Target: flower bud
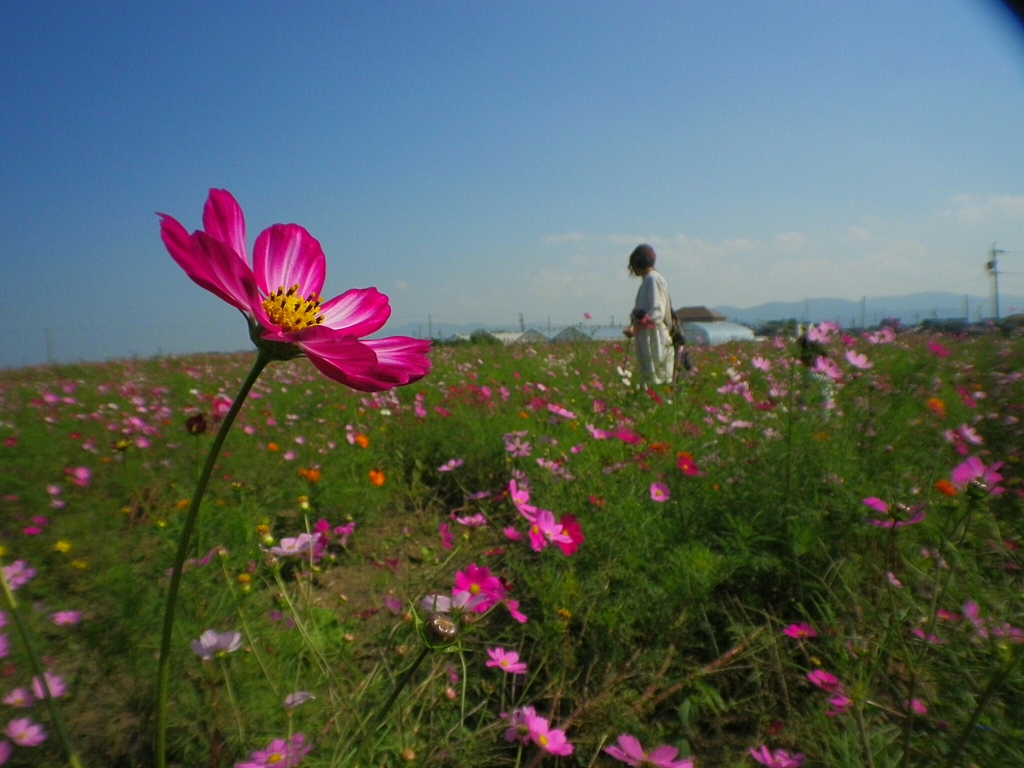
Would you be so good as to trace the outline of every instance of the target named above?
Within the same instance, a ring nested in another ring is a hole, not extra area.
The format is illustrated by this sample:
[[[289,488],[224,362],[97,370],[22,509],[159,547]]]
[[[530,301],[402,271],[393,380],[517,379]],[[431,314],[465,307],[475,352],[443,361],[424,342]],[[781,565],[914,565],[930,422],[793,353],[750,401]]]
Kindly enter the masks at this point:
[[[431,613],[428,617],[423,626],[425,642],[432,648],[445,648],[454,644],[458,640],[459,630],[457,624],[448,616],[438,613]]]
[[[206,432],[207,428],[207,421],[204,413],[201,412],[190,417],[186,421],[186,428],[189,433],[197,436]]]

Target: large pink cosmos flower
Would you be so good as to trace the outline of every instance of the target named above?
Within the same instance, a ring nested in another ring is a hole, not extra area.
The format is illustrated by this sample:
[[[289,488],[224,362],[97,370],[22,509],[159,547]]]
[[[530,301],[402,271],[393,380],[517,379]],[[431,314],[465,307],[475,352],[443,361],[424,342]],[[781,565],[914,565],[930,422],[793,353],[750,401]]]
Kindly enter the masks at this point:
[[[254,245],[251,267],[247,256],[245,224],[241,208],[229,191],[211,189],[203,211],[203,229],[190,235],[175,218],[161,213],[161,237],[169,253],[194,282],[240,310],[248,319],[252,340],[263,352],[281,360],[305,354],[316,368],[328,377],[360,391],[379,391],[416,381],[429,372],[429,342],[405,337],[361,339],[379,330],[391,314],[387,297],[374,288],[352,289],[325,302],[320,297],[325,277],[325,257],[319,242],[297,224],[275,224],[261,232]]]

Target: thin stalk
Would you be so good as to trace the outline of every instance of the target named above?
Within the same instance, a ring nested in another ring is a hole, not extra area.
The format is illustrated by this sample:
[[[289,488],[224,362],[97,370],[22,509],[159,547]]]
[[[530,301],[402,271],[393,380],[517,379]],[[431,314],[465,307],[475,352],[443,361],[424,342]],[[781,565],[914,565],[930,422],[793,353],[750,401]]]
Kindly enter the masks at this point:
[[[29,632],[21,617],[16,599],[1,567],[0,569],[0,587],[4,595],[5,601],[27,654],[33,671],[39,680],[45,695],[45,701],[57,737],[67,757],[68,763],[73,768],[82,768],[82,764],[71,743],[55,702],[50,693],[40,658],[33,643]]]
[[[175,618],[175,611],[182,574],[183,565],[188,553],[192,533],[195,526],[202,500],[224,441],[240,409],[256,380],[271,358],[260,353],[225,417],[211,447],[191,501],[180,539],[172,571],[165,609],[157,674],[157,694],[156,709],[157,723],[156,746],[156,768],[166,768],[167,726],[167,705],[170,675],[170,648]]]
[[[245,744],[245,737],[244,728],[240,712],[234,694],[226,661],[227,660],[221,659],[221,663],[227,692],[229,700],[236,723],[240,744]]]
[[[863,716],[862,703],[856,703],[854,710],[857,727],[868,768],[875,768],[874,760],[869,738]]]

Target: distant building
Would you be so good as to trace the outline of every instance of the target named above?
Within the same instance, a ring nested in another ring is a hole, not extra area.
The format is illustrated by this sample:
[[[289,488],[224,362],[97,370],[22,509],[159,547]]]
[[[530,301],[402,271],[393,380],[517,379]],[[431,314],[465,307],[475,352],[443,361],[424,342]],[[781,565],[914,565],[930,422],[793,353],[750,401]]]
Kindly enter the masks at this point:
[[[683,327],[688,345],[712,346],[732,341],[751,341],[756,340],[753,331],[749,328],[740,324],[726,321],[716,321],[712,322],[685,322]]]
[[[590,341],[592,337],[576,326],[569,326],[551,338],[551,342],[564,342],[575,343],[579,342]]]
[[[690,306],[688,307],[681,307],[674,310],[674,314],[680,323],[699,322],[721,322],[727,320],[726,316],[719,313],[704,306]]]

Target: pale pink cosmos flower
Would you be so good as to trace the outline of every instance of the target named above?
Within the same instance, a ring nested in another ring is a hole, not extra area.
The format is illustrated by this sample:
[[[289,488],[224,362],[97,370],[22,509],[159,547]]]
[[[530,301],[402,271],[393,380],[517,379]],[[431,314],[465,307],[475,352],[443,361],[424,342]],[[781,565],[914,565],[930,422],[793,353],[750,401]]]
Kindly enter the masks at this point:
[[[295,537],[286,537],[281,539],[278,546],[270,547],[269,552],[279,557],[295,556],[304,557],[315,556],[319,554],[317,545],[319,537],[308,533],[302,533]]]
[[[853,350],[848,350],[845,354],[846,361],[853,367],[862,370],[866,370],[873,367],[873,363],[869,361],[865,354],[858,353]]]
[[[669,500],[671,495],[668,486],[663,483],[655,482],[650,485],[649,491],[651,500],[661,503]]]
[[[52,623],[58,626],[69,626],[77,624],[81,621],[81,613],[78,611],[59,611],[50,616]]]
[[[84,487],[89,483],[92,474],[90,469],[79,466],[81,467],[69,468],[65,468],[64,472],[69,476],[73,484]]]
[[[509,726],[506,730],[504,736],[506,741],[510,742],[519,741],[524,744],[529,744],[530,732],[528,724],[530,718],[536,717],[536,710],[531,706],[526,706],[512,712],[508,717]]]
[[[491,659],[485,663],[486,667],[499,669],[509,674],[519,675],[526,674],[527,670],[527,664],[520,661],[518,653],[514,651],[507,651],[502,647],[486,649]]]
[[[693,758],[688,758],[677,760],[678,748],[668,745],[662,745],[648,752],[643,749],[638,739],[629,734],[623,733],[618,737],[616,745],[604,748],[604,752],[615,759],[635,768],[692,768],[694,764]]]
[[[547,510],[539,510],[528,532],[531,548],[535,551],[540,551],[552,543],[561,544],[572,544],[572,538],[564,532],[561,524],[555,522],[553,513]]]
[[[219,633],[212,629],[208,629],[198,639],[191,642],[191,649],[204,660],[210,660],[216,656],[222,656],[238,650],[241,646],[241,633],[234,631]]]
[[[450,472],[464,464],[464,460],[460,458],[456,459],[451,459],[436,469],[439,472]]]
[[[34,722],[29,718],[18,718],[10,721],[5,729],[4,733],[18,746],[29,747],[37,746],[45,740],[47,735],[42,726]]]
[[[327,265],[321,245],[301,225],[276,223],[258,235],[249,264],[244,217],[236,200],[226,190],[210,190],[203,214],[204,229],[189,235],[183,226],[171,217],[161,213],[161,236],[167,250],[192,281],[246,314],[254,344],[278,358],[304,356],[325,376],[360,391],[381,391],[416,381],[430,371],[429,342],[405,337],[363,339],[381,328],[391,314],[387,297],[373,288],[351,290],[323,303],[321,296]]]
[[[20,708],[27,708],[31,706],[35,703],[35,697],[25,688],[19,687],[10,691],[3,699],[3,703],[9,706]]]
[[[557,729],[551,728],[548,719],[534,715],[533,717],[527,717],[527,726],[531,740],[544,751],[550,754],[564,756],[571,754],[574,749],[573,745],[567,742],[564,731]]]
[[[61,677],[44,671],[44,676],[46,687],[49,691],[51,698],[57,698],[62,696],[67,692],[67,688]],[[37,676],[32,678],[31,683],[32,691],[36,699],[40,700],[44,700],[45,696],[45,692],[43,688],[42,680]]]
[[[6,566],[2,567],[3,576],[12,590],[16,590],[28,582],[36,575],[36,571],[28,565],[27,561],[23,559],[19,559]]]
[[[488,525],[488,522],[485,516],[481,513],[477,513],[467,516],[456,517],[454,522],[469,527],[484,527]]]
[[[514,505],[521,514],[531,523],[535,521],[538,508],[529,504],[530,495],[527,489],[518,487],[515,479],[511,479],[508,486],[510,497]]]
[[[818,356],[815,359],[811,369],[813,372],[825,375],[833,381],[837,382],[842,379],[843,373],[837,364],[829,358]]]
[[[306,691],[297,691],[286,696],[283,703],[285,708],[291,710],[307,702],[316,698],[314,694]]]
[[[772,366],[771,361],[760,356],[755,356],[751,361],[751,365],[756,369],[765,372],[769,371]]]
[[[548,411],[555,415],[568,420],[576,419],[576,415],[572,412],[562,407],[550,402],[547,406]]]
[[[785,750],[770,751],[766,744],[755,749],[751,749],[749,753],[752,758],[757,762],[769,768],[800,768],[803,764],[805,760],[805,756],[798,753],[792,755]]]

